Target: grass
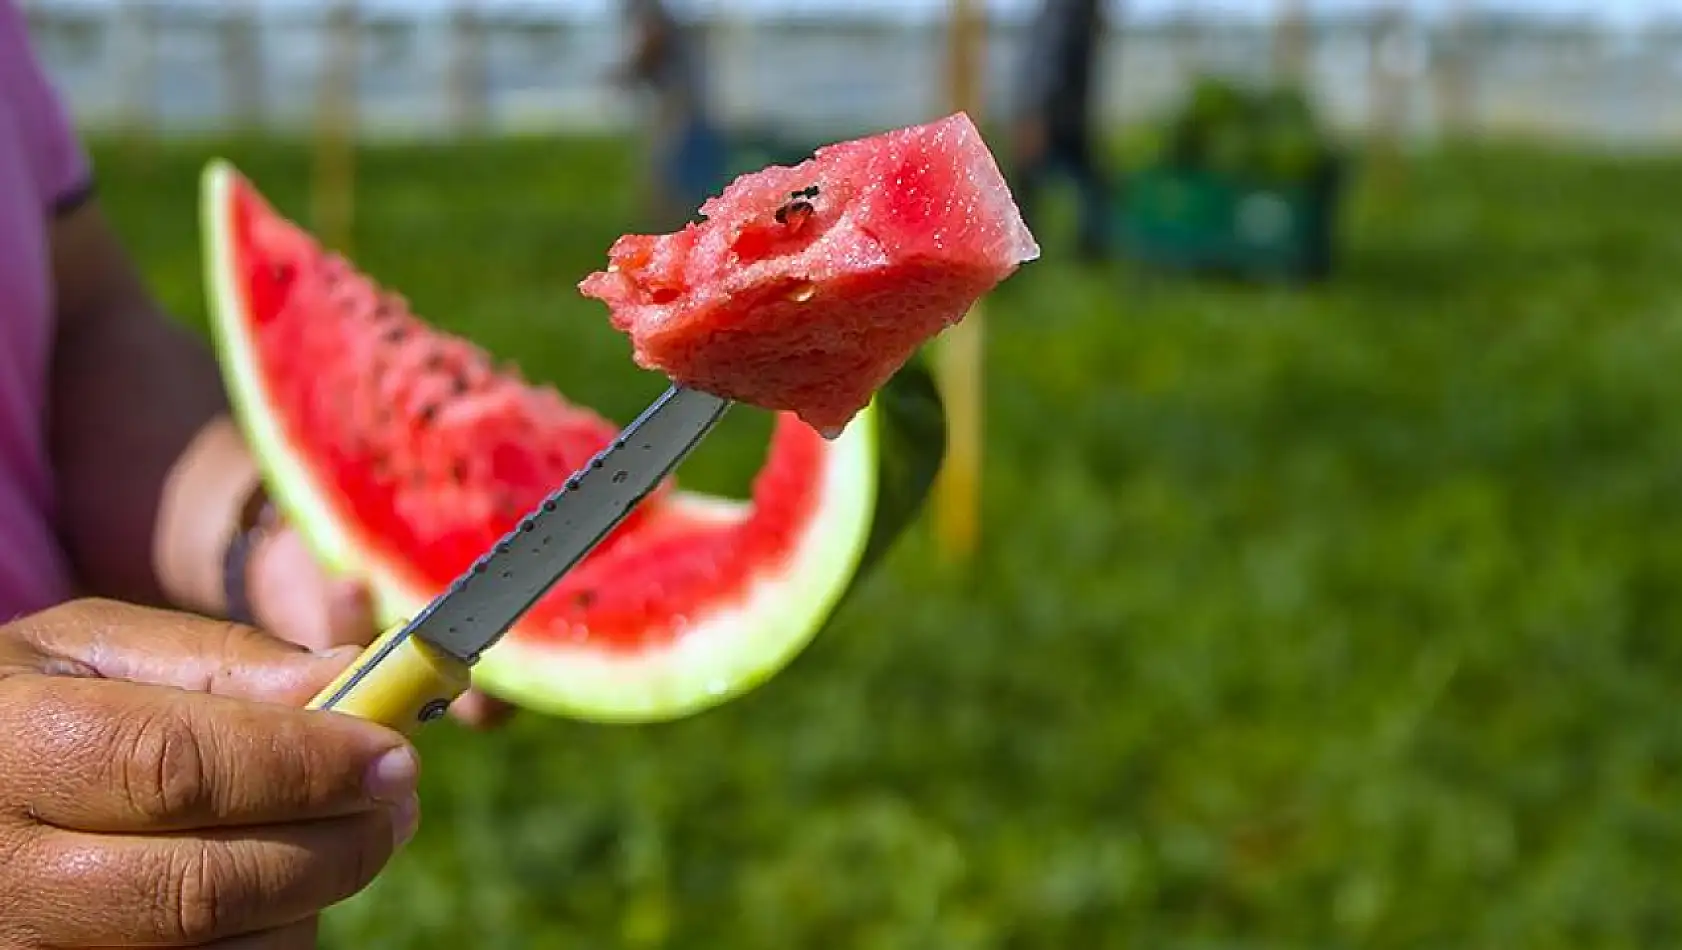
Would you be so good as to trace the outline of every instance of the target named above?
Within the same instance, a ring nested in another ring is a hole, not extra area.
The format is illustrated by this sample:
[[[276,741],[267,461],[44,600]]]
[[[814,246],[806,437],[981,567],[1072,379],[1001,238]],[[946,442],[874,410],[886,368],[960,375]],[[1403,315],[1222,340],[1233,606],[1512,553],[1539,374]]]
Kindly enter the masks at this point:
[[[853,948],[1060,950],[1112,948],[1652,948],[1682,941],[1675,882],[1682,857],[1682,389],[1682,158],[1627,158],[1495,148],[1420,158],[1393,191],[1364,185],[1349,213],[1347,268],[1333,285],[1305,292],[1190,284],[1128,272],[1090,273],[1058,260],[1063,240],[992,300],[985,550],[968,578],[937,568],[925,533],[910,537],[824,636],[783,675],[736,703],[684,722],[632,729],[528,718],[491,737],[439,725],[423,734],[425,823],[417,839],[373,888],[329,916],[328,947]],[[356,259],[427,315],[623,420],[642,406],[659,382],[635,371],[600,311],[570,289],[633,217],[625,159],[611,143],[524,142],[372,151],[363,156]],[[136,152],[101,149],[106,199],[163,298],[187,320],[202,319],[195,209],[197,167],[212,152],[229,155],[289,214],[306,216],[307,152],[278,145],[185,143]],[[740,489],[756,461],[761,421],[743,416],[685,472],[702,488]]]

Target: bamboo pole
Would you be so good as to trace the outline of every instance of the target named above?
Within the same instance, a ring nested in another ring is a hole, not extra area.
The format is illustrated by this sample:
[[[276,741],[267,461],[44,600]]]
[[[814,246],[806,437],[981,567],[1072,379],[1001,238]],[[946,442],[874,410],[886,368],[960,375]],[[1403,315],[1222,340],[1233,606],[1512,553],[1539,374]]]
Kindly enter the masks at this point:
[[[355,144],[358,117],[359,39],[360,12],[356,0],[337,0],[327,14],[327,54],[319,85],[315,158],[312,180],[312,208],[314,228],[325,244],[347,255],[353,254],[352,233],[354,210]]]
[[[980,487],[983,449],[984,331],[983,308],[979,300],[963,321],[943,334],[936,349],[937,369],[949,422],[947,457],[935,485],[936,533],[941,553],[949,560],[964,562],[972,558],[980,539]],[[947,81],[953,110],[967,112],[978,125],[983,121],[981,77],[986,29],[977,0],[951,0]]]

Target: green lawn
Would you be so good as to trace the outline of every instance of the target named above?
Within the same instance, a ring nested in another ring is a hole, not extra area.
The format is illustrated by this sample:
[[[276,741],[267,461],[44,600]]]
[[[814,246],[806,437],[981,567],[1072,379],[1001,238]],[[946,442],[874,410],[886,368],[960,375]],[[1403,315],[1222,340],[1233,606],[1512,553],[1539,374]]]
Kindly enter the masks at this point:
[[[968,579],[938,570],[923,531],[909,538],[832,627],[785,673],[732,705],[681,723],[626,729],[529,718],[486,738],[444,724],[424,732],[426,818],[420,836],[374,887],[330,916],[330,947],[1047,950],[1118,948],[1656,948],[1682,934],[1682,292],[1682,158],[1633,160],[1513,149],[1420,159],[1398,191],[1357,195],[1345,275],[1306,294],[1085,273],[1056,259],[1063,240],[992,300],[985,551]],[[659,388],[573,287],[631,219],[633,181],[612,145],[517,143],[372,151],[363,157],[356,259],[429,315],[624,421]],[[187,319],[202,318],[195,177],[212,144],[100,151],[107,200],[166,301]],[[288,213],[308,219],[306,151],[241,144],[227,153]],[[756,462],[762,420],[745,413],[685,473],[702,488],[740,488]]]

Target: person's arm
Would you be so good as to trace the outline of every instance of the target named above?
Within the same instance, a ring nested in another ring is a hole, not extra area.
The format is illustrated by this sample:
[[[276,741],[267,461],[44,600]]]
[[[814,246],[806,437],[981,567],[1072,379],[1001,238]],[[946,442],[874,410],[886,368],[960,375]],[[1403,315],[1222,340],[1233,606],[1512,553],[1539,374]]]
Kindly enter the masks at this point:
[[[244,502],[257,482],[257,471],[226,411],[226,400],[213,356],[193,334],[171,322],[150,295],[94,199],[60,211],[49,232],[59,323],[52,368],[49,440],[56,473],[62,539],[84,585],[100,595],[215,614],[223,610],[221,560]]]

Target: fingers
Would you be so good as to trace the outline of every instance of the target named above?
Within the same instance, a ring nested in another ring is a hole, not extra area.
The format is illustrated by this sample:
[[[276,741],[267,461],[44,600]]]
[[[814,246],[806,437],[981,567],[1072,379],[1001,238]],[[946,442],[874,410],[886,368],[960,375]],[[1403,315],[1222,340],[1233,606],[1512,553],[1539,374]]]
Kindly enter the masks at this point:
[[[64,832],[45,836],[18,856],[38,884],[35,894],[61,895],[25,910],[51,946],[143,946],[196,947],[242,937],[248,946],[269,946],[261,940],[296,939],[284,930],[358,893],[384,868],[408,830],[396,809],[381,809],[352,816],[266,829],[235,829],[176,837],[103,836]]]
[[[1,806],[60,829],[108,833],[151,833],[192,828],[253,826],[364,813],[405,802],[415,794],[419,763],[412,748],[399,733],[356,718],[120,682],[32,676],[12,678],[2,698],[17,714],[0,718],[32,722],[35,727],[9,737],[0,759],[6,778]]]
[[[366,645],[380,629],[367,586],[352,579],[327,579],[297,531],[287,529],[272,535],[253,556],[252,579],[253,603],[264,628],[285,639],[311,649]],[[451,713],[458,722],[475,729],[491,729],[509,720],[515,708],[471,690],[452,704]]]
[[[366,645],[377,630],[372,599],[366,586],[354,580],[336,580],[329,584],[326,598],[328,638],[331,646]]]
[[[299,532],[285,528],[267,537],[252,554],[250,584],[252,604],[260,626],[278,636],[304,647],[319,650],[348,645],[366,645],[378,631],[372,603],[365,586],[352,580],[330,578],[320,567]]]
[[[299,647],[242,625],[108,601],[81,599],[19,620],[6,627],[7,633],[31,644],[48,661],[73,665],[90,675],[177,687],[186,690],[301,706],[329,683],[348,663],[355,651],[326,656],[309,653]]]

